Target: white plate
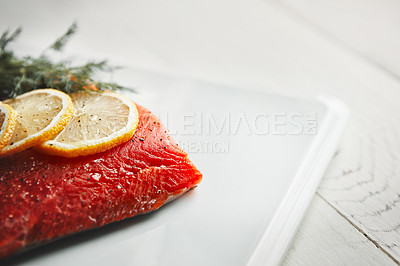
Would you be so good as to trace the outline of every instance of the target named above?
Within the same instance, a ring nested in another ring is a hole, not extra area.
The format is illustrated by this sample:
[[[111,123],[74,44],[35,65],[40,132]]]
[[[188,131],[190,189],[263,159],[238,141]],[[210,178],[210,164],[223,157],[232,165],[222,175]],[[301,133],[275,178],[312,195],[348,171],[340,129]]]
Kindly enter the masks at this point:
[[[174,137],[188,152],[191,159],[204,175],[202,183],[195,189],[153,213],[133,218],[98,229],[72,236],[20,255],[11,261],[28,265],[212,265],[245,265],[276,264],[280,262],[312,198],[323,173],[335,151],[337,143],[348,117],[347,108],[340,102],[327,96],[314,99],[294,98],[223,86],[194,80],[149,73],[132,69],[125,72],[125,79],[138,87],[141,93],[137,95],[128,93],[130,97],[159,115]]]

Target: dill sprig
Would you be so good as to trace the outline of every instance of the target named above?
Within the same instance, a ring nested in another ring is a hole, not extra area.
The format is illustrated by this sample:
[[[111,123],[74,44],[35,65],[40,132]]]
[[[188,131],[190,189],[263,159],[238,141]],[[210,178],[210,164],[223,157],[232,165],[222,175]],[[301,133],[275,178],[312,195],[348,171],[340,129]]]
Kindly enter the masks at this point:
[[[44,88],[51,88],[70,93],[82,90],[91,91],[96,91],[133,90],[114,83],[108,82],[102,82],[94,80],[93,75],[99,72],[112,72],[118,68],[109,66],[106,61],[90,61],[84,65],[72,66],[70,61],[62,60],[58,62],[54,62],[45,54],[50,50],[61,52],[69,40],[77,30],[77,24],[73,23],[65,33],[61,36],[51,45],[38,57],[27,56],[19,58],[15,55],[13,51],[8,50],[7,46],[17,38],[22,31],[21,27],[17,28],[14,32],[10,33],[7,29],[0,37],[0,101],[9,98],[14,98],[18,95],[32,90]]]

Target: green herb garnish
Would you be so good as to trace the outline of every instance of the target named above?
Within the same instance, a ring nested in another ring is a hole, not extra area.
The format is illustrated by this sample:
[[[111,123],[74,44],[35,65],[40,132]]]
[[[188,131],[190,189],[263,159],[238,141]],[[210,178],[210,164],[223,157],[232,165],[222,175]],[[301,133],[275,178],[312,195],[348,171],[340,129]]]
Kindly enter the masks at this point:
[[[76,92],[81,90],[92,91],[120,90],[124,89],[133,90],[114,83],[100,82],[93,79],[94,74],[100,72],[112,72],[118,68],[109,66],[106,61],[91,61],[83,65],[72,66],[70,61],[63,60],[59,62],[52,62],[46,54],[50,49],[60,53],[70,38],[77,31],[77,26],[74,22],[62,36],[61,36],[39,56],[36,58],[29,56],[19,58],[11,51],[7,49],[7,45],[16,39],[20,34],[22,30],[20,27],[11,33],[7,30],[1,35],[0,42],[0,101],[9,98],[14,98],[18,95],[32,90],[44,88],[53,88],[68,93]]]

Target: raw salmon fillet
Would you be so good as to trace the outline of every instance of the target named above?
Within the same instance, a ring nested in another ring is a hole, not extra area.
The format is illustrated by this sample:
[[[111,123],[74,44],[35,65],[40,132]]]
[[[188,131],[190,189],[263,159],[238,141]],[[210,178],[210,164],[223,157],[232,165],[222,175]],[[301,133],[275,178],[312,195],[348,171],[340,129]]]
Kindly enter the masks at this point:
[[[140,214],[156,210],[168,200],[192,188],[201,181],[202,175],[189,160],[186,153],[178,147],[154,115],[139,105],[140,124],[131,140],[105,152],[89,156],[73,158],[66,158],[44,155],[31,149],[0,160],[0,258],[13,254],[22,248],[52,240],[77,232],[97,227]]]

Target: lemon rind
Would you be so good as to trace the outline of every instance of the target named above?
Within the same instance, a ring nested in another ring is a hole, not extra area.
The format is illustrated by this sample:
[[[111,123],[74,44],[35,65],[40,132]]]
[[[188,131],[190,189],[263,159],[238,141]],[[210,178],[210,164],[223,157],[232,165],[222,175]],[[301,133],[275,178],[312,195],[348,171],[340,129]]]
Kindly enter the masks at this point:
[[[39,89],[24,94],[19,96],[14,100],[10,99],[5,101],[11,102],[17,100],[21,100],[32,95],[32,94],[45,93],[50,95],[59,97],[62,101],[62,106],[61,110],[52,120],[49,125],[48,125],[38,132],[33,134],[28,137],[21,140],[15,143],[11,146],[7,145],[0,150],[0,157],[8,156],[32,147],[47,140],[60,132],[70,120],[74,112],[74,106],[71,99],[69,95],[63,92],[57,90],[51,89]]]
[[[82,142],[71,144],[62,143],[54,139],[47,140],[36,148],[47,154],[65,157],[71,157],[86,156],[106,151],[131,139],[136,131],[139,121],[139,114],[135,103],[131,100],[123,95],[109,92],[103,92],[104,95],[116,98],[128,107],[130,111],[128,119],[125,126],[121,129],[112,133],[111,135],[102,138],[90,140],[82,140]]]
[[[3,112],[5,115],[3,124],[0,129],[0,150],[6,145],[11,138],[15,128],[16,122],[16,112],[9,105],[4,103],[0,103],[0,112]]]

